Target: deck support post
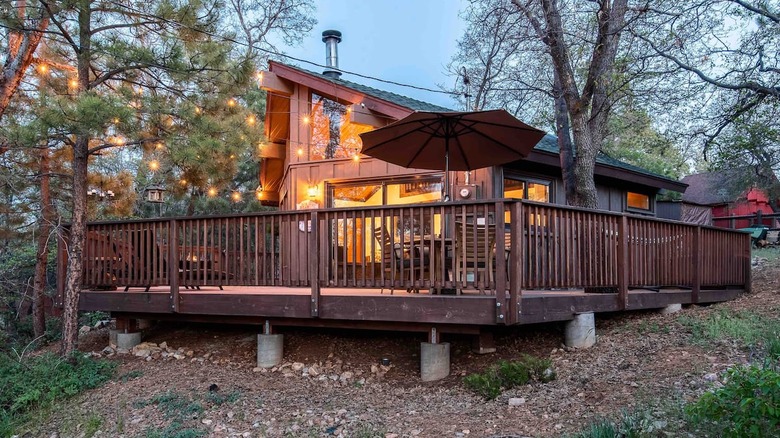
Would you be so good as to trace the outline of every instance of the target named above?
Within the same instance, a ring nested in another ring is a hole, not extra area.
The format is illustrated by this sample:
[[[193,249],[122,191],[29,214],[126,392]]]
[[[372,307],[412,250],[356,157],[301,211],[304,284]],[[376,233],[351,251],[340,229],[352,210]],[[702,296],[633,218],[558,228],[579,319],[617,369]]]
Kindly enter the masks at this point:
[[[495,353],[496,349],[492,332],[485,330],[480,330],[478,335],[473,338],[472,348],[472,352],[478,354],[486,354]]]
[[[271,368],[277,366],[282,362],[283,354],[283,334],[271,334],[271,328],[270,321],[265,320],[263,334],[258,334],[257,367],[264,368]]]
[[[132,318],[122,317],[116,317],[116,324],[117,331],[116,338],[116,344],[117,348],[129,350],[141,343],[141,332],[138,324],[138,320]]]
[[[434,326],[429,332],[429,338],[430,342],[425,342],[421,343],[421,353],[420,357],[421,373],[421,380],[425,382],[440,380],[449,376],[450,372],[450,343],[439,343],[438,333]]]
[[[565,345],[570,348],[588,348],[594,345],[596,341],[595,326],[595,320],[594,313],[591,312],[575,314],[574,319],[566,323],[565,332]]]
[[[682,309],[682,305],[678,303],[679,304],[670,304],[660,310],[660,314],[665,315],[669,315],[677,313],[681,311]]]

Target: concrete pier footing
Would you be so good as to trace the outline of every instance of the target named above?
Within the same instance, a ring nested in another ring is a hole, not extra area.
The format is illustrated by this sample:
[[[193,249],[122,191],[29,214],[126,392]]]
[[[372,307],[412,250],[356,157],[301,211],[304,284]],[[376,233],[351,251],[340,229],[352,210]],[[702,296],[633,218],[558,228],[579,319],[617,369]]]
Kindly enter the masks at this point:
[[[594,345],[596,341],[595,322],[594,313],[582,313],[575,315],[574,319],[566,324],[565,331],[565,346],[572,348],[588,348]]]
[[[440,380],[450,375],[450,343],[435,343],[423,342],[421,345],[421,380],[425,382]]]
[[[109,346],[114,347],[118,346],[117,345],[117,335],[121,332],[117,329],[110,329],[109,332]]]
[[[671,304],[667,306],[660,310],[660,314],[665,315],[669,315],[674,314],[682,310],[682,305],[680,304]]]
[[[257,366],[261,368],[271,368],[278,365],[282,362],[283,354],[283,334],[258,334]]]
[[[123,349],[130,350],[137,345],[141,343],[141,332],[134,332],[132,333],[117,333],[116,342],[117,348]]]

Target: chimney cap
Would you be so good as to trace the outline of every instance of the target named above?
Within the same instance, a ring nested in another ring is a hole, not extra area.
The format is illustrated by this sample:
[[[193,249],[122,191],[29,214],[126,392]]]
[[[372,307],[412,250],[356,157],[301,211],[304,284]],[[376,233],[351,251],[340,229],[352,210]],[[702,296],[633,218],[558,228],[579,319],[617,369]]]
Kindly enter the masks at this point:
[[[337,38],[338,42],[341,42],[342,37],[342,33],[340,31],[336,30],[326,30],[322,32],[322,40],[324,43],[327,39],[332,38]]]

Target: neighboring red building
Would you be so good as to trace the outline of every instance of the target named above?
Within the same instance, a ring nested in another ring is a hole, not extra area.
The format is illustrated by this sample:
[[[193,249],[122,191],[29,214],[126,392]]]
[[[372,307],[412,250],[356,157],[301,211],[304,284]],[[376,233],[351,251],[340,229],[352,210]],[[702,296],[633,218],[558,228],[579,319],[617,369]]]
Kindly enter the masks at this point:
[[[684,203],[710,207],[712,211],[713,225],[725,228],[744,228],[752,225],[753,221],[746,219],[741,219],[732,221],[716,219],[731,216],[755,215],[758,211],[764,214],[774,213],[773,206],[778,206],[778,200],[771,201],[765,191],[754,187],[739,187],[740,178],[735,170],[725,170],[713,172],[701,173],[687,176],[681,181],[689,186],[681,198]],[[762,219],[763,225],[776,226],[774,219]]]

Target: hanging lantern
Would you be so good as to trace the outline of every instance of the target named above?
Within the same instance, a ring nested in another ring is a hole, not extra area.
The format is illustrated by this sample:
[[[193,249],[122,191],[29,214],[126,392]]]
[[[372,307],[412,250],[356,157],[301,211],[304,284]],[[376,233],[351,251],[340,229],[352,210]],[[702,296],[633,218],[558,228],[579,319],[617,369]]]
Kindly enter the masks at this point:
[[[167,190],[161,186],[150,186],[144,191],[146,201],[153,203],[164,203],[164,192]]]

